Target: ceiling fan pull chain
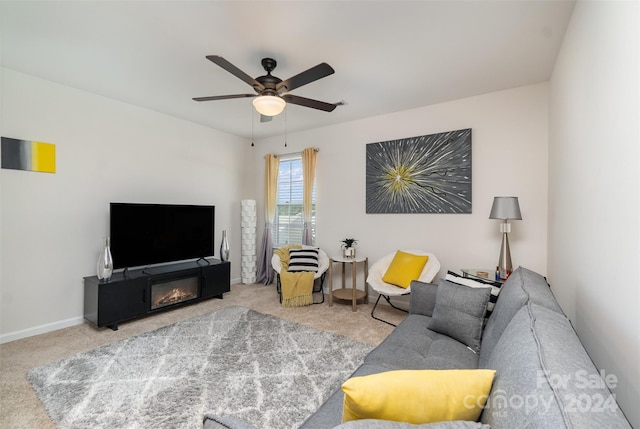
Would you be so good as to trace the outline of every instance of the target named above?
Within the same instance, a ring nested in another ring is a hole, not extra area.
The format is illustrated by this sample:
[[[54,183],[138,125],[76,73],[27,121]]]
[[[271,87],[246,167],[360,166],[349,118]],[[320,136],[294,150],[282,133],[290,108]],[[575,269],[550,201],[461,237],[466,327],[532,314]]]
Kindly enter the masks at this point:
[[[288,123],[288,112],[289,111],[285,110],[285,133],[284,146],[287,147],[287,141]]]
[[[255,122],[254,115],[254,109],[252,108],[250,108],[251,113],[250,115],[252,132],[251,139],[251,147],[254,147],[254,120]]]

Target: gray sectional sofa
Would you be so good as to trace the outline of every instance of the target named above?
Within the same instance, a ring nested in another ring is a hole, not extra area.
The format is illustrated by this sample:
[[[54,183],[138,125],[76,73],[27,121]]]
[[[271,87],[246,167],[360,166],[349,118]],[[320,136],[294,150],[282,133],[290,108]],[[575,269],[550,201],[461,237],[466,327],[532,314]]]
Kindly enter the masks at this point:
[[[608,387],[614,387],[611,377],[605,382],[590,359],[543,277],[535,272],[519,267],[502,287],[490,317],[484,322],[487,289],[463,286],[444,280],[438,285],[413,282],[409,315],[380,345],[370,352],[352,376],[362,376],[394,370],[489,368],[496,371],[491,390],[479,422],[458,421],[416,425],[382,420],[357,420],[341,424],[344,396],[341,389],[336,390],[318,410],[300,426],[305,429],[339,428],[343,429],[478,428],[631,428]],[[204,421],[205,429],[222,428],[248,429],[253,427],[246,423],[221,416],[206,415]],[[478,299],[485,302],[480,319],[472,303]],[[478,322],[480,326],[479,334],[475,333]]]

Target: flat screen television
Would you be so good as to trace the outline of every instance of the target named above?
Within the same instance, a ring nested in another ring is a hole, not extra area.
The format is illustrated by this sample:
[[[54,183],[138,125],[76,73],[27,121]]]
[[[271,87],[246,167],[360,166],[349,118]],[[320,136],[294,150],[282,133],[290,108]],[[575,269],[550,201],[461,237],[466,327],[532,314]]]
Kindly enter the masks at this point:
[[[110,205],[110,229],[111,251],[115,269],[136,267],[169,262],[214,256],[214,236],[215,206],[123,203],[112,203]]]

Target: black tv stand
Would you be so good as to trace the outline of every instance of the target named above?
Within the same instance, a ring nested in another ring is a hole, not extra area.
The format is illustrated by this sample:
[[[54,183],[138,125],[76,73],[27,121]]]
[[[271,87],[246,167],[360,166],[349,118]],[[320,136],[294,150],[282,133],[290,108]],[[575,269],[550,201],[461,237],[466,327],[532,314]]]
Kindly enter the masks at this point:
[[[109,281],[100,280],[95,276],[84,278],[84,318],[99,327],[106,326],[116,331],[120,322],[214,298],[223,298],[223,294],[230,291],[230,262],[213,259],[204,259],[209,265],[202,265],[199,260],[131,270],[127,269],[121,272],[114,273]]]

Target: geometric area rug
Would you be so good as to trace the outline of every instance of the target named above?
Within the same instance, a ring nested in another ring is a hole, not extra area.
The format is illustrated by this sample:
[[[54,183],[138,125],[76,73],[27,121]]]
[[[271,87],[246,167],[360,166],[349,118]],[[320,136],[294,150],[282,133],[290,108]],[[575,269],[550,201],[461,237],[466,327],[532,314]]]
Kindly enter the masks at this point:
[[[231,306],[78,354],[67,359],[32,369],[27,377],[59,429],[114,428],[202,428],[203,415],[208,411],[219,415],[240,418],[259,428],[268,429],[296,428],[338,388],[360,364],[372,347],[345,337],[236,306]]]

